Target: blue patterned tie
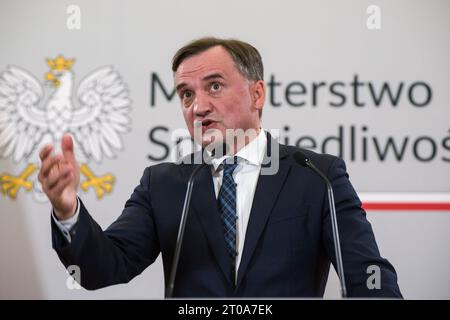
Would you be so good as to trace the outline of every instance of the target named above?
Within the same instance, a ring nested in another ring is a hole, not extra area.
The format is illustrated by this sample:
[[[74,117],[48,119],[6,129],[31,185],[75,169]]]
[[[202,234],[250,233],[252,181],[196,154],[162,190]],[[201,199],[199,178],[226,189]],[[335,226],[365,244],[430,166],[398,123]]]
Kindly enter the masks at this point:
[[[223,176],[222,185],[219,192],[218,201],[218,205],[222,220],[224,229],[224,233],[227,249],[230,255],[233,269],[235,265],[235,259],[237,254],[236,249],[236,218],[237,220],[236,211],[236,184],[233,179],[233,172],[237,166],[237,157],[233,158],[233,163],[229,163],[230,159],[223,160]]]

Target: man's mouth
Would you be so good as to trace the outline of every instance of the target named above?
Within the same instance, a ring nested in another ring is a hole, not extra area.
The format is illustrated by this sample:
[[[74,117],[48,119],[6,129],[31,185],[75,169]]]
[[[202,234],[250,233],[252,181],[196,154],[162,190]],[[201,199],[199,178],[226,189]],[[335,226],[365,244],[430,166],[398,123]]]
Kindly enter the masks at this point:
[[[216,122],[212,120],[206,119],[201,121],[202,125],[203,132],[204,131],[205,131],[209,129],[214,126],[214,125]]]

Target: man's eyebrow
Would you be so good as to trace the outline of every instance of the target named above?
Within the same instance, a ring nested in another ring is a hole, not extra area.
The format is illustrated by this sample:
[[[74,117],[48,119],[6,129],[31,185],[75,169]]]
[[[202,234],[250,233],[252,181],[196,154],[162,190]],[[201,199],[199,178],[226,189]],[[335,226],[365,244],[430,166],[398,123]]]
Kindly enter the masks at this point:
[[[203,78],[202,79],[203,82],[209,81],[215,79],[225,79],[223,75],[219,73],[213,73],[215,74],[208,75]],[[184,82],[181,82],[183,83],[179,83],[175,88],[177,92],[178,91],[188,85]]]
[[[177,84],[175,89],[177,90],[175,91],[178,91],[184,87],[188,85],[187,84],[183,82],[179,84]]]
[[[224,76],[221,74],[219,73],[215,73],[204,77],[202,80],[203,81],[207,81],[215,79],[224,79]]]

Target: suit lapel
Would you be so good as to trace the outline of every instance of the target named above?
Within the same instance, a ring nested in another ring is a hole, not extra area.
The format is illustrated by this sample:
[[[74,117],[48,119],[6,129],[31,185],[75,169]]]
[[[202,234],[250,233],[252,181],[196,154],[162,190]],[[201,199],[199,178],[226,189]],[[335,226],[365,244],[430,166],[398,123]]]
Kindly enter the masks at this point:
[[[267,133],[267,150],[264,161],[265,164],[270,165],[270,152],[272,143],[276,143],[279,148],[279,169],[277,173],[273,175],[260,175],[256,188],[246,234],[243,253],[238,273],[238,279],[236,289],[242,280],[257,244],[287,176],[290,169],[290,164],[283,160],[289,155],[287,148],[277,142]],[[230,262],[223,233],[223,228],[215,194],[213,180],[210,167],[206,166],[199,171],[195,180],[191,201],[193,211],[197,216],[212,252],[226,279],[231,285],[233,282]],[[194,165],[187,165],[183,171],[186,179],[187,180],[195,167]]]
[[[282,160],[288,156],[287,148],[281,145],[277,145],[280,147],[279,152],[280,158],[279,168],[277,173],[273,175],[260,175],[258,181],[256,188],[249,220],[246,232],[245,242],[238,273],[238,279],[236,288],[238,288],[246,272],[249,263],[272,210],[277,200],[280,191],[290,170],[291,166],[287,161]],[[268,148],[270,148],[270,143],[278,143],[268,135]]]

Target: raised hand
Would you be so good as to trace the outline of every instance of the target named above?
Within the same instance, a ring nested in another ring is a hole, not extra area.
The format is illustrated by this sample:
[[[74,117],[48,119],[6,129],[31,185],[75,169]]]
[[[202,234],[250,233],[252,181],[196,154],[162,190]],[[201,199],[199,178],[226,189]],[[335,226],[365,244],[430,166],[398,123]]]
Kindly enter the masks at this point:
[[[38,178],[42,186],[43,190],[49,199],[53,207],[56,217],[60,220],[68,219],[74,215],[77,205],[77,190],[80,179],[80,173],[79,166],[74,156],[73,143],[72,139],[69,134],[65,134],[61,141],[62,154],[51,155],[54,146],[48,145],[41,149],[40,154],[41,163],[42,162]]]

